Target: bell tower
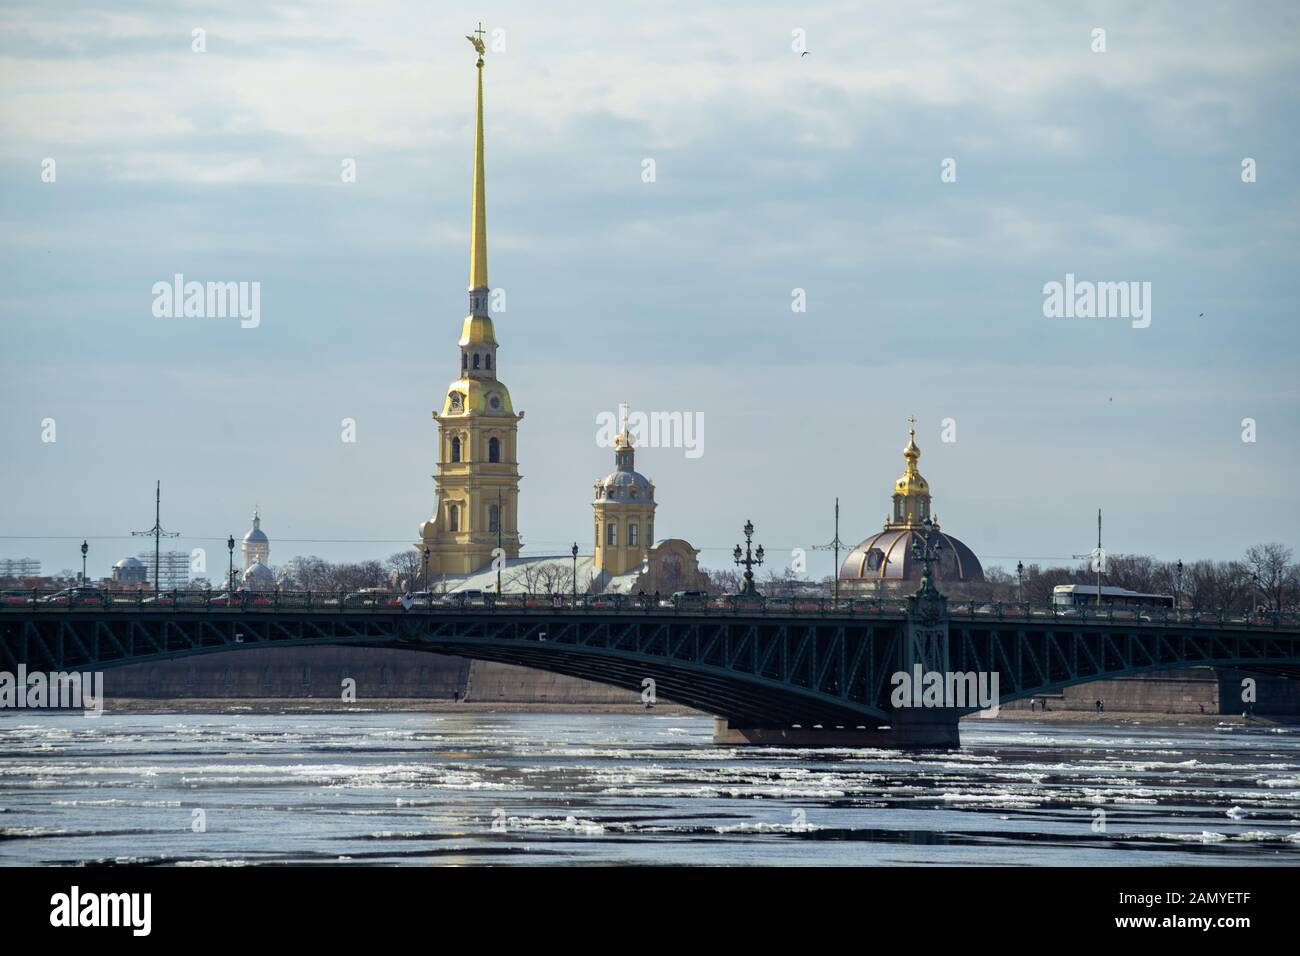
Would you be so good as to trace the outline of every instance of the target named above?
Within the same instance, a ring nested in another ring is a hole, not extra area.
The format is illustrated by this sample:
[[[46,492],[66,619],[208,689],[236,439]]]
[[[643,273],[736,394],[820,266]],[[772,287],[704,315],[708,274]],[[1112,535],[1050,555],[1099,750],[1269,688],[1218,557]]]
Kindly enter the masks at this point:
[[[499,546],[509,559],[519,555],[517,427],[525,415],[515,413],[507,387],[497,378],[497,342],[490,313],[487,259],[483,100],[484,47],[482,24],[469,38],[477,51],[477,86],[469,283],[469,315],[464,319],[458,345],[459,378],[449,384],[441,411],[432,413],[439,429],[434,480],[437,498],[434,515],[423,524],[417,549],[429,551],[428,572],[430,579],[439,574],[467,575],[486,566]]]

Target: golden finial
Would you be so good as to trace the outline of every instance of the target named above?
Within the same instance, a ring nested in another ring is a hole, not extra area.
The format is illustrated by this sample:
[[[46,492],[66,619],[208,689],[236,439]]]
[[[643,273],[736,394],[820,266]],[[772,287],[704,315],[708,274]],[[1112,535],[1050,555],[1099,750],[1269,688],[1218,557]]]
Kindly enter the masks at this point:
[[[475,35],[467,35],[466,39],[470,41],[479,55],[478,65],[482,67],[483,63],[482,57],[485,53],[485,45],[482,38],[485,32],[480,21],[477,28],[474,32]]]

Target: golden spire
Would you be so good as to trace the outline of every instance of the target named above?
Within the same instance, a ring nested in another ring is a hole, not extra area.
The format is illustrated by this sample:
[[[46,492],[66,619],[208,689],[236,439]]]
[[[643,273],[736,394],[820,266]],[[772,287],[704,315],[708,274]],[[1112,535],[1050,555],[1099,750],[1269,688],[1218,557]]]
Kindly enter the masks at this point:
[[[904,473],[895,481],[894,494],[894,510],[885,527],[917,527],[930,513],[930,490],[927,482],[918,470],[917,465],[921,452],[915,441],[915,417],[909,419],[909,440],[903,451],[906,464]]]
[[[475,37],[468,37],[478,53],[477,63],[477,101],[475,139],[470,278],[469,286],[471,290],[488,288],[484,154],[483,89],[484,44],[481,38],[484,32],[480,21]]]

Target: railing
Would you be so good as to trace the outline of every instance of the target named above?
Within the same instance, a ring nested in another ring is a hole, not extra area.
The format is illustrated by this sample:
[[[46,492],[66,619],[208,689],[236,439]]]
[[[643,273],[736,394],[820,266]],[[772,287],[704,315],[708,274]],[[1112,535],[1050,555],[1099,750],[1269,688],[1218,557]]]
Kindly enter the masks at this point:
[[[906,599],[755,598],[724,596],[682,600],[644,595],[608,595],[534,594],[525,593],[469,595],[364,591],[207,591],[179,590],[159,592],[79,588],[58,590],[12,589],[0,592],[0,613],[19,610],[38,611],[80,610],[205,612],[303,610],[326,612],[351,611],[442,614],[589,612],[723,616],[900,618],[906,614]],[[1295,612],[1239,612],[1143,607],[1111,607],[1097,608],[970,601],[948,602],[951,620],[1106,623],[1222,625],[1273,628],[1300,626],[1300,615]]]

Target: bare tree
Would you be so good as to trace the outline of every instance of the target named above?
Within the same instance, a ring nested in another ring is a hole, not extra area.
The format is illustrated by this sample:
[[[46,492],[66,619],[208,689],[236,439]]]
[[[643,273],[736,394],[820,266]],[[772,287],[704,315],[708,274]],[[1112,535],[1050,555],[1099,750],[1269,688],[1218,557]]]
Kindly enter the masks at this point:
[[[1245,563],[1261,596],[1265,599],[1270,610],[1280,612],[1287,603],[1297,585],[1297,568],[1291,564],[1292,550],[1281,543],[1269,543],[1251,546],[1246,552]]]
[[[391,574],[398,590],[413,590],[418,586],[427,587],[424,573],[425,569],[422,552],[413,548],[393,553],[383,564]]]

